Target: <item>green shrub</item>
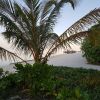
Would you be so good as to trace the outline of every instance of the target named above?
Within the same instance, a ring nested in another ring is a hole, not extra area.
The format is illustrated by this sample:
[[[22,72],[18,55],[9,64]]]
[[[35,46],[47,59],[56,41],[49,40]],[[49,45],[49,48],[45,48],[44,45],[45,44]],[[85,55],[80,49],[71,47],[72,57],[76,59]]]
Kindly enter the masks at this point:
[[[84,40],[82,44],[82,47],[81,48],[83,52],[83,56],[86,57],[87,61],[90,63],[96,64],[100,64],[100,46],[93,46],[93,45],[87,38],[85,39]]]
[[[56,67],[48,65],[36,64],[32,65],[26,64],[28,65],[16,64],[16,73],[6,75],[0,79],[0,100],[6,100],[17,97],[22,99],[33,100],[99,100],[100,98],[100,72],[98,71],[93,70],[77,69],[72,68]]]
[[[86,91],[84,92],[85,91],[80,91],[82,90],[78,87],[75,88],[70,90],[69,88],[64,87],[60,89],[62,90],[60,91],[59,92],[57,96],[57,100],[89,100],[89,96]]]
[[[17,95],[18,93],[18,91],[20,91],[18,87],[18,86],[17,82],[18,84],[17,79],[17,75],[15,74],[9,74],[9,75],[2,77],[2,79],[0,81],[0,100],[4,100],[8,99],[9,97],[13,95]],[[3,99],[1,99],[1,98],[2,98]]]
[[[0,79],[3,74],[3,70],[4,69],[0,68]]]
[[[96,64],[100,64],[100,22],[99,24],[92,26],[89,30],[88,29],[89,33],[85,38],[83,41],[82,46],[82,48],[81,48],[83,52],[83,56],[85,56],[88,62],[91,63]]]
[[[20,78],[20,83],[23,87],[25,89],[29,89],[30,95],[31,97],[36,98],[43,98],[47,96],[48,94],[52,94],[50,92],[52,89],[53,81],[51,81],[52,77],[51,71],[52,73],[52,68],[50,67],[53,67],[46,64],[45,65],[41,64],[38,64],[36,63],[32,65],[28,64],[25,65],[19,64],[14,65],[16,66],[16,68],[18,75]]]

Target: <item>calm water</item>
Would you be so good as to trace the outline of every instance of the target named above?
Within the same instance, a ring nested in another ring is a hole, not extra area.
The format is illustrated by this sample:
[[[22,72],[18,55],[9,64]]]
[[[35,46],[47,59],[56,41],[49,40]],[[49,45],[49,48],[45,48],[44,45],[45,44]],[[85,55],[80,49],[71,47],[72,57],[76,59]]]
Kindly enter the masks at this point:
[[[3,68],[4,71],[9,71],[13,72],[14,71],[13,67],[14,66],[9,64],[13,62],[9,61],[1,61],[0,59],[0,68]]]

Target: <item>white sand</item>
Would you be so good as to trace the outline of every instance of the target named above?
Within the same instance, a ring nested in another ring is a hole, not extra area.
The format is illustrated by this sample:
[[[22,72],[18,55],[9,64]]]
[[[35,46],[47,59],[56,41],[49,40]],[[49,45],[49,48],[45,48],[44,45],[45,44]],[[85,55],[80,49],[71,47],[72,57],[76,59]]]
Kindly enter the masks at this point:
[[[81,52],[76,52],[78,53],[68,54],[63,54],[52,57],[49,59],[48,64],[58,66],[64,66],[76,68],[80,68],[91,69],[100,70],[100,66],[88,64],[87,63],[85,59],[84,57],[83,59]],[[8,71],[12,72],[15,70],[13,68],[14,64],[11,64],[9,65],[5,67],[4,68],[3,66],[4,70],[8,70]],[[30,64],[32,64],[32,61],[29,61]]]

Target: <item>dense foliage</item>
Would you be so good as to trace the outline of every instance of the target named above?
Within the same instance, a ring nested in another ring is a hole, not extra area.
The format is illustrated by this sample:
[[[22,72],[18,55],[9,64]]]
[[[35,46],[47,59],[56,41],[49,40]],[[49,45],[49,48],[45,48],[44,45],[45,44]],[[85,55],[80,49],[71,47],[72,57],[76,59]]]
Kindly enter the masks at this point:
[[[90,35],[89,33],[88,35],[83,41],[82,46],[82,50],[84,54],[84,55],[89,63],[100,64],[100,23],[96,25],[90,28],[92,29],[88,30],[90,31]]]
[[[1,67],[0,69],[0,79],[2,77],[3,73],[3,69]]]
[[[96,64],[100,64],[100,46],[93,46],[90,41],[85,39],[83,43],[82,44],[82,49],[84,52],[83,51],[84,55],[82,56],[85,56],[88,62],[91,63]]]
[[[55,67],[47,65],[37,64],[31,65],[27,64],[27,65],[16,64],[16,73],[5,75],[0,79],[0,100],[17,100],[15,99],[13,98],[19,98],[18,100],[27,100],[25,99],[32,100],[99,100],[100,98],[100,71],[90,70],[81,69],[77,69],[61,67]]]

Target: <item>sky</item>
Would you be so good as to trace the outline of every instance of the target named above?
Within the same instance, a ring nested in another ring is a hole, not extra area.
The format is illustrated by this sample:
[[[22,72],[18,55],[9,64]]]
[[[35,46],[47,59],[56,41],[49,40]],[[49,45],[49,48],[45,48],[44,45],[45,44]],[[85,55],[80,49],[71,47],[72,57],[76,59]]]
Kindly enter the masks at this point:
[[[59,19],[54,31],[58,34],[60,35],[61,34],[69,27],[73,24],[78,20],[84,16],[92,10],[96,8],[99,8],[100,6],[100,0],[78,0],[80,1],[74,10],[72,8],[69,4],[65,7],[63,8],[61,12],[62,12]]]
[[[59,35],[61,35],[64,31],[78,20],[84,16],[92,10],[96,8],[99,8],[100,6],[100,0],[78,0],[80,1],[74,10],[72,8],[68,3],[61,11],[61,16],[60,14],[59,19],[57,23],[55,29],[54,27],[54,32],[58,34]],[[4,40],[3,36],[0,35],[0,46],[1,46],[9,50],[13,50],[11,48],[11,44],[10,46],[5,39]],[[76,50],[80,50],[80,46],[75,46],[74,49]],[[4,31],[4,28],[0,26],[0,33]],[[23,0],[16,0],[20,2]]]

